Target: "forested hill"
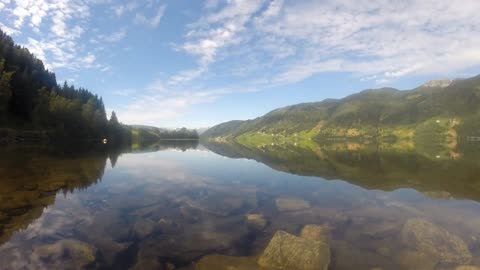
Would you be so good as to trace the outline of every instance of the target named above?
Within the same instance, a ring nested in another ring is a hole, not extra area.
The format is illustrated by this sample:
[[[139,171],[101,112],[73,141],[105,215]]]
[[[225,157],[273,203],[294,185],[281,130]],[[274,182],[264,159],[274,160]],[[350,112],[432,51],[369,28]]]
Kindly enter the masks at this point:
[[[0,140],[8,140],[20,134],[28,134],[37,139],[92,139],[108,137],[113,141],[128,139],[129,133],[118,121],[115,115],[108,121],[102,98],[82,88],[76,88],[65,83],[61,86],[57,84],[55,74],[47,70],[42,62],[25,48],[15,44],[10,36],[0,30]]]
[[[368,138],[390,137],[405,138],[428,136],[440,133],[444,134],[454,129],[473,136],[480,136],[480,75],[468,79],[446,80],[432,81],[412,90],[400,90],[389,88],[366,90],[341,99],[329,99],[319,102],[307,103],[290,106],[274,110],[261,117],[252,120],[242,121],[230,121],[213,127],[202,134],[202,138],[221,140],[254,141],[259,143],[272,141],[268,136],[280,139],[285,138],[307,138],[314,139],[335,137]],[[456,135],[450,132],[452,136]]]

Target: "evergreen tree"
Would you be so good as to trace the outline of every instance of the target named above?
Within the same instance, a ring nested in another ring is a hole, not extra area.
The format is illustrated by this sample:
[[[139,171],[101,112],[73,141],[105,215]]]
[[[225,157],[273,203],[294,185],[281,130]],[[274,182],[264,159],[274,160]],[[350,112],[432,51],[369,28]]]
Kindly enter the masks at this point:
[[[102,98],[82,88],[76,88],[65,81],[61,86],[57,84],[55,74],[45,69],[43,63],[26,49],[15,44],[11,38],[0,30],[0,128],[23,129],[45,131],[49,133],[51,137],[68,140],[73,139],[86,139],[110,137],[124,138],[120,141],[128,141],[129,130],[120,124],[114,112],[109,122],[106,115],[105,108]]]
[[[119,124],[118,118],[117,117],[115,111],[112,111],[112,113],[110,119],[110,125],[114,126],[118,126]]]
[[[0,58],[0,117],[0,121],[5,123],[7,114],[9,102],[12,94],[11,92],[10,81],[13,74],[13,72],[6,72],[4,69],[4,64],[5,62],[3,58]]]

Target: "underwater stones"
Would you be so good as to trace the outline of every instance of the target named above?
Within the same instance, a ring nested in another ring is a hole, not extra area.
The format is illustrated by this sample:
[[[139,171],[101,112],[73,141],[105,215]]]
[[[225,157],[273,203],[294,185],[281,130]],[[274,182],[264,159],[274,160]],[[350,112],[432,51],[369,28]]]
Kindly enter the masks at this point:
[[[85,266],[95,261],[95,252],[94,248],[90,245],[86,243],[76,240],[70,239],[60,240],[53,244],[44,245],[37,247],[34,251],[35,255],[37,255],[43,259],[47,259],[57,265],[68,265],[72,266],[72,269],[80,269]]]
[[[352,243],[352,242],[341,240],[331,240],[331,246],[332,253],[334,258],[332,262],[332,268],[337,270],[358,269],[373,269],[377,268],[386,269],[404,269],[399,267],[399,265],[391,261],[390,259],[368,249],[362,248],[354,244],[363,244],[356,242]],[[406,268],[410,269],[421,270],[416,268]]]
[[[295,198],[277,198],[275,201],[277,209],[280,211],[294,211],[305,210],[310,208],[310,204],[306,201],[301,199]]]
[[[134,270],[138,270],[157,269],[163,269],[161,264],[158,260],[156,256],[144,256],[141,251],[137,255],[137,260],[134,266],[129,269]]]
[[[251,228],[255,230],[261,230],[266,227],[267,223],[267,221],[263,215],[259,214],[247,214],[246,217],[247,221],[247,225]]]
[[[127,249],[130,243],[119,243],[112,240],[107,237],[109,236],[101,235],[94,235],[90,237],[89,243],[96,247],[99,252],[99,254],[105,262],[106,264],[111,265],[115,260],[116,255],[122,252]]]
[[[283,231],[277,231],[259,259],[258,264],[263,267],[267,267],[297,270],[327,270],[330,262],[330,250],[328,245],[324,242],[298,237]]]
[[[327,225],[317,225],[309,224],[304,226],[300,234],[300,237],[307,239],[316,241],[320,241],[324,243],[328,243],[329,241],[331,228]]]
[[[230,189],[219,185],[220,186],[212,186],[206,191],[195,196],[184,198],[182,202],[189,207],[200,210],[202,212],[219,216],[227,217],[235,213],[242,212],[246,209],[251,209],[255,208],[257,204],[256,189],[247,187],[237,189],[233,195]]]
[[[461,265],[463,266],[459,266],[454,269],[456,270],[480,270],[480,267],[471,265]]]
[[[465,242],[459,237],[433,224],[425,219],[419,218],[411,218],[405,223],[401,232],[401,239],[403,243],[413,249],[417,254],[423,254],[431,260],[437,259],[440,264],[467,264],[471,261],[472,256]]]
[[[268,269],[266,268],[262,268],[256,263],[255,258],[245,257],[237,257],[227,256],[216,254],[208,255],[204,257],[198,262],[195,265],[195,270],[253,270]]]
[[[146,237],[148,235],[153,231],[155,227],[155,223],[153,221],[146,219],[140,219],[136,221],[135,221],[132,227],[132,230],[137,237],[142,238]]]
[[[431,270],[438,264],[439,260],[437,256],[431,256],[430,254],[420,251],[413,251],[405,250],[400,252],[395,256],[395,260],[400,264],[405,266],[408,269]]]

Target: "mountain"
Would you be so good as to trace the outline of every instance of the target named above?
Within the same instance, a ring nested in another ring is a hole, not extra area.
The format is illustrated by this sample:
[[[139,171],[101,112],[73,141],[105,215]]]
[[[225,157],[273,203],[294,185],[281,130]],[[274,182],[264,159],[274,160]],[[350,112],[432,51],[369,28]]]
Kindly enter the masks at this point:
[[[205,131],[209,129],[209,127],[200,127],[202,128],[197,128],[196,130],[199,135],[203,134]]]
[[[441,80],[432,81],[411,90],[400,90],[392,88],[368,89],[341,99],[328,99],[318,102],[298,104],[277,109],[255,119],[243,121],[231,121],[214,126],[202,134],[202,139],[221,141],[235,141],[245,144],[264,144],[289,142],[293,143],[303,140],[348,139],[371,140],[391,140],[406,139],[450,141],[457,138],[459,132],[466,136],[480,136],[480,104],[480,75],[469,79]]]
[[[185,128],[174,129],[160,128],[151,126],[141,125],[129,125],[132,132],[132,141],[136,144],[141,144],[142,141],[170,140],[198,140],[199,136],[196,130],[193,130]]]

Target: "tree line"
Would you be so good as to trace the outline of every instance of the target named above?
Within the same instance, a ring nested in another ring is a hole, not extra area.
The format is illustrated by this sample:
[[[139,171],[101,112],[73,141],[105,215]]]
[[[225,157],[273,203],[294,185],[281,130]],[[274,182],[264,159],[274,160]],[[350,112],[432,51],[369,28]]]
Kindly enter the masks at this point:
[[[120,124],[114,112],[108,121],[102,98],[83,88],[77,88],[66,83],[58,86],[54,72],[47,70],[42,62],[25,48],[15,44],[10,36],[0,30],[0,129],[17,131],[21,130],[40,131],[47,133],[50,139],[93,139],[108,138],[110,142],[118,143],[131,140],[129,127]]]

